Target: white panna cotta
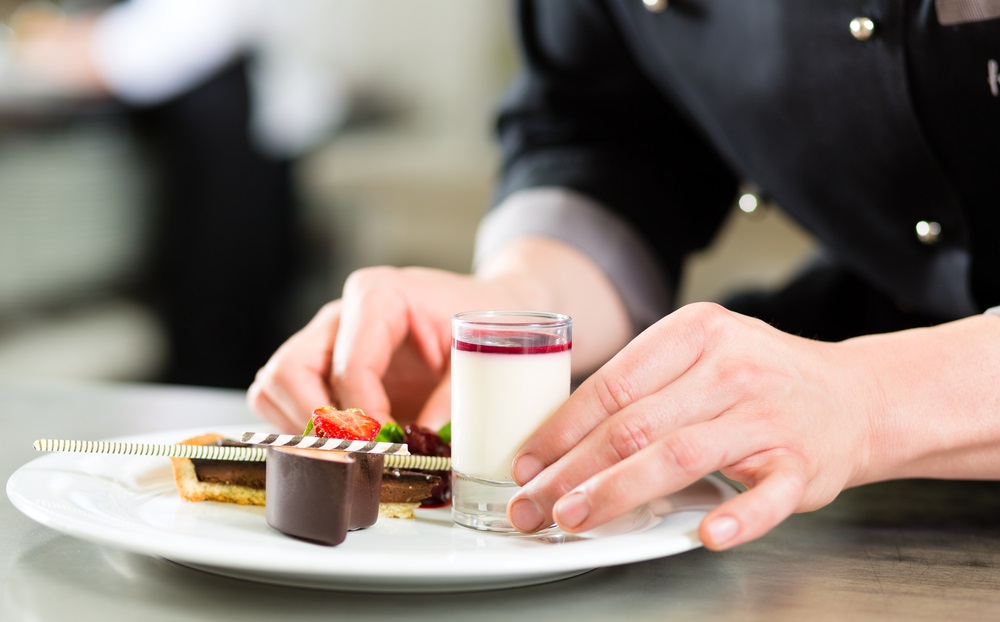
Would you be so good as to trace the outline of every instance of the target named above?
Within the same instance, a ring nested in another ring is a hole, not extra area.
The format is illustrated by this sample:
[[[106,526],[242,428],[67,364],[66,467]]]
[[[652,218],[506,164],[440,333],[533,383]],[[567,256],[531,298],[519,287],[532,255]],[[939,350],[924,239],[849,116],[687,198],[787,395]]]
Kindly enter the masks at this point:
[[[491,345],[475,345],[455,340],[452,352],[452,464],[456,472],[479,479],[502,483],[512,483],[510,468],[514,454],[523,443],[569,396],[570,359],[571,343],[535,346],[518,343]]]

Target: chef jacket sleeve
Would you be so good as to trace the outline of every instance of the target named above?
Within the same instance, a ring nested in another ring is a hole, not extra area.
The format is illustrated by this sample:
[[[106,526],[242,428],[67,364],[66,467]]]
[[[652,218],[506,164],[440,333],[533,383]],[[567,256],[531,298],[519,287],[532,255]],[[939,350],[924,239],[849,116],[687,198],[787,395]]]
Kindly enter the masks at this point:
[[[518,4],[520,72],[501,103],[496,127],[502,154],[502,170],[493,212],[484,221],[479,236],[479,258],[517,235],[548,235],[574,245],[595,259],[618,286],[639,331],[669,310],[685,256],[707,245],[728,212],[736,192],[736,177],[685,115],[672,104],[669,85],[650,83],[632,52],[635,48],[616,27],[615,16],[601,3],[564,0],[553,2],[524,0]],[[650,287],[650,278],[658,281],[658,287]]]

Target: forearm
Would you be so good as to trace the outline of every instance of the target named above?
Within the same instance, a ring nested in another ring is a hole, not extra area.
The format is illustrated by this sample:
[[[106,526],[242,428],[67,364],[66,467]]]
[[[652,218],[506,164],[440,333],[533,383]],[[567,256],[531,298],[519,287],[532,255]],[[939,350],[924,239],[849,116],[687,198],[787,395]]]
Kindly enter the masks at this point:
[[[955,479],[1000,479],[1000,347],[1000,318],[992,316],[975,316],[930,328],[863,337],[843,342],[842,350],[859,355],[865,363],[855,368],[859,373],[871,376],[873,388],[869,396],[872,446],[869,463],[858,483],[897,478],[921,477]]]
[[[254,18],[264,9],[259,3],[248,0],[133,0],[110,7],[95,25],[89,52],[100,78],[116,96],[133,105],[153,105],[184,92],[198,84],[241,53],[252,38],[258,20]]]

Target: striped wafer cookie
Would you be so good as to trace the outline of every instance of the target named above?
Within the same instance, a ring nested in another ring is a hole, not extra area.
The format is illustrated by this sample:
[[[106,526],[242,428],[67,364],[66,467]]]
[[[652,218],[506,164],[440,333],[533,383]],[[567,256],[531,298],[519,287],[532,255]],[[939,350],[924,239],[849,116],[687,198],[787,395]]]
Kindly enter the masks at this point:
[[[196,445],[128,442],[120,441],[98,441],[55,439],[38,439],[32,444],[36,451],[172,457],[197,459],[260,462],[266,460],[267,445],[240,446]],[[451,469],[451,459],[447,457],[415,455],[407,454],[405,445],[390,443],[378,443],[374,445],[396,446],[396,453],[385,452],[384,466],[388,468],[434,470],[445,471]],[[322,450],[341,450],[334,441],[338,439],[320,439],[332,442],[323,444]],[[370,444],[362,441],[338,441],[352,443],[359,443],[362,448]],[[291,443],[272,443],[271,445],[287,446]],[[314,448],[309,445],[303,445],[304,448]]]
[[[262,447],[146,443],[115,441],[97,441],[54,439],[40,439],[33,442],[33,446],[36,451],[109,454],[172,457],[217,460],[246,461],[265,461],[266,449]]]

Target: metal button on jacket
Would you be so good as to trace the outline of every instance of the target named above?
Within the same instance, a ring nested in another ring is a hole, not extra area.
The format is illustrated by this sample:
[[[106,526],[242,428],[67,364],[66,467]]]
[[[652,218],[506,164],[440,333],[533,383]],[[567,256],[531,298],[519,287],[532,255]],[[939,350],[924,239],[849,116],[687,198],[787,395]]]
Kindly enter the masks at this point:
[[[653,13],[657,13],[662,12],[667,8],[668,4],[668,0],[642,0],[644,6],[649,12]]]
[[[857,17],[852,19],[849,26],[852,36],[859,41],[866,41],[873,36],[875,28],[875,24],[872,19],[865,17]]]
[[[759,192],[752,188],[743,190],[737,200],[737,207],[743,214],[754,217],[759,217],[764,215],[767,207],[767,201]]]
[[[917,238],[923,243],[927,245],[932,245],[937,243],[940,237],[942,230],[941,226],[938,222],[932,221],[921,221],[916,224],[916,230]]]

